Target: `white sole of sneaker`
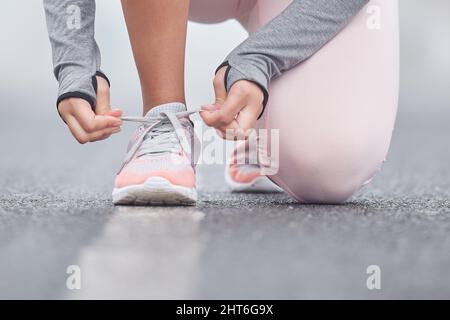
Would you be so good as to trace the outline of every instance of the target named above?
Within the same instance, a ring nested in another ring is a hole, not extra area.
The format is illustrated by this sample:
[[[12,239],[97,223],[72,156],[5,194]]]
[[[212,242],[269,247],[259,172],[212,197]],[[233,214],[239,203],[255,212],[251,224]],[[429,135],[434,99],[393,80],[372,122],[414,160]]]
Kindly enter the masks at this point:
[[[114,188],[112,195],[113,203],[117,205],[194,205],[197,200],[197,192],[195,188],[188,188],[174,185],[166,179],[159,177],[151,177],[142,184],[140,185],[133,185],[121,188]]]
[[[233,180],[229,174],[228,167],[225,167],[225,179],[227,184],[230,188],[232,192],[253,193],[266,193],[283,192],[283,190],[275,184],[268,178],[264,176],[259,177],[252,181],[248,183],[239,183]]]

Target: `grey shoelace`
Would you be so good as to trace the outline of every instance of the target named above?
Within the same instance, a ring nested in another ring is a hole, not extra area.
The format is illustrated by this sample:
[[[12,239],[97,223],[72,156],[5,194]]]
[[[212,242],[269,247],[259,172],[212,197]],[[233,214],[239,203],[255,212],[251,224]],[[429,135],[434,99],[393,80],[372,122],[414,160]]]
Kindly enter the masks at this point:
[[[135,117],[121,117],[122,121],[148,124],[128,152],[119,171],[119,172],[132,160],[135,155],[140,156],[147,154],[156,154],[174,151],[180,144],[185,152],[190,153],[191,144],[187,139],[184,133],[183,127],[180,121],[181,118],[185,118],[200,111],[200,108],[197,109],[173,113],[171,112],[162,112],[157,116]]]

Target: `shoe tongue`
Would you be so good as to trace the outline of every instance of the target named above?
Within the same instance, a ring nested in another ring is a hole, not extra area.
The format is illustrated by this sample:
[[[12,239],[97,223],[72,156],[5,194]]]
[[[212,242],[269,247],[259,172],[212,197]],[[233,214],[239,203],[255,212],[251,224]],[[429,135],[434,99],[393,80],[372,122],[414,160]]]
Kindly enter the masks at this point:
[[[173,113],[185,111],[187,109],[185,105],[182,103],[168,103],[155,107],[148,111],[145,117],[156,117],[160,115],[161,113],[165,112],[169,112]]]
[[[153,108],[146,113],[145,118],[154,117],[158,117],[161,113],[165,112],[170,113],[174,113],[186,111],[186,106],[182,103],[167,103]],[[148,139],[149,135],[156,136],[151,133],[155,130],[159,131],[161,135],[167,134],[171,130],[167,131],[166,129],[160,130],[163,128],[160,126],[155,127],[144,137],[140,148],[149,144],[153,144],[152,139]],[[151,151],[141,154],[158,154],[169,153],[171,150],[161,150],[157,151]],[[144,128],[150,125],[145,123]],[[167,127],[168,123],[160,125],[166,125]],[[173,127],[172,128],[174,131]]]

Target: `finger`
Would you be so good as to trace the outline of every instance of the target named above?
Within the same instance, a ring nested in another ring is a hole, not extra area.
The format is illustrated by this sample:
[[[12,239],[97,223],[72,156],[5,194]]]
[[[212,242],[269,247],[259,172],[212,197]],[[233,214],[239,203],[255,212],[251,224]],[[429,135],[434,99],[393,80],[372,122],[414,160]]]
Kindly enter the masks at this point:
[[[74,137],[80,144],[84,144],[88,142],[89,142],[88,136],[87,134],[78,122],[76,118],[72,115],[68,114],[70,115],[67,115],[65,120],[69,129],[71,133]]]
[[[120,109],[114,108],[116,109],[113,109],[106,113],[105,115],[111,116],[119,118],[123,115],[123,111]]]
[[[96,104],[95,111],[97,115],[104,115],[110,111],[110,94],[109,85],[107,81],[103,78],[98,76],[96,77],[97,81],[97,91]]]
[[[252,133],[256,126],[257,119],[260,114],[262,110],[262,106],[259,102],[255,102],[241,109],[237,116],[235,120],[225,127],[221,128],[222,134],[227,140],[246,140]]]
[[[87,133],[81,126],[78,122],[76,118],[72,116],[67,116],[67,122],[68,126],[72,134],[79,143],[82,144],[106,139],[113,134],[121,131],[121,127],[109,128],[90,133]]]
[[[215,128],[218,135],[223,139],[235,140],[235,131],[239,130],[239,128],[238,124],[236,120],[234,120],[226,126]],[[218,109],[217,107],[213,106],[210,107],[206,105],[205,110],[212,111],[214,111]],[[208,115],[205,116],[206,113],[202,112],[201,111],[200,115],[203,119],[207,119]]]
[[[119,127],[121,124],[121,120],[115,117],[108,115],[96,115],[89,106],[83,104],[79,106],[73,110],[73,115],[84,130],[85,132],[89,133],[101,130],[110,127]]]
[[[94,142],[106,139],[110,137],[113,134],[117,133],[121,131],[121,130],[120,126],[119,128],[109,128],[105,129],[95,132],[89,134],[89,140],[90,142]]]
[[[249,137],[256,125],[257,118],[261,111],[261,109],[257,104],[244,107],[238,114],[236,118],[231,122],[225,126],[217,128],[220,133],[219,135],[223,138],[229,140],[245,140]]]
[[[207,108],[200,112],[200,114],[207,125],[217,128],[226,127],[234,120],[236,116],[239,112],[245,105],[245,100],[244,96],[234,94],[230,93],[222,106],[215,110],[211,111]]]
[[[253,95],[248,93],[244,86],[233,86],[230,91],[228,98],[236,96],[238,100],[243,101],[234,110],[236,116],[234,120],[224,127],[220,128],[225,134],[226,139],[237,140],[246,140],[252,132],[256,125],[257,119],[262,111],[263,107],[262,103]],[[243,97],[240,100],[239,97]]]
[[[256,127],[256,125],[257,119],[260,114],[262,110],[262,106],[261,104],[256,102],[249,105],[242,109],[239,113],[236,119],[237,122],[240,128],[245,133],[248,131],[250,131]]]
[[[215,94],[215,103],[220,105],[224,103],[227,97],[227,92],[225,86],[225,79],[226,67],[222,67],[217,73],[213,81],[213,85]]]
[[[221,104],[214,104],[212,105],[206,105],[202,106],[201,111],[217,111],[222,107]]]

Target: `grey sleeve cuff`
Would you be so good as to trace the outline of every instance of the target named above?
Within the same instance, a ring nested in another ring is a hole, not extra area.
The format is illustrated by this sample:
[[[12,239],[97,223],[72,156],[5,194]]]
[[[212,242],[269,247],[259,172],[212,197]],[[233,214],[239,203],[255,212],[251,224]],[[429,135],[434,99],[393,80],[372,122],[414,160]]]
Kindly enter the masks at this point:
[[[228,92],[234,83],[240,80],[247,80],[255,82],[259,84],[264,90],[264,91],[268,91],[270,80],[267,75],[258,65],[258,61],[246,61],[248,60],[252,60],[250,56],[242,59],[231,59],[227,60],[227,64],[230,68],[227,74],[227,90]]]
[[[58,91],[58,98],[57,105],[61,101],[67,98],[72,97],[76,97],[83,98],[89,102],[91,106],[95,106],[96,94],[93,83],[93,75],[87,72],[83,68],[71,67],[65,67],[60,70],[58,77],[59,86]]]
[[[110,87],[110,81],[106,75],[101,71],[97,71],[95,74],[89,77],[84,77],[79,81],[78,81],[71,87],[65,87],[62,89],[60,84],[60,88],[58,92],[58,97],[56,105],[57,107],[61,101],[70,98],[78,98],[86,100],[90,104],[92,109],[95,111],[96,100],[97,86],[97,76],[102,78],[106,80]]]

